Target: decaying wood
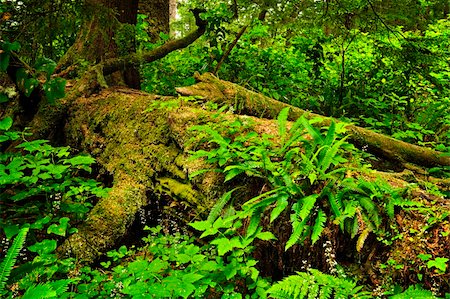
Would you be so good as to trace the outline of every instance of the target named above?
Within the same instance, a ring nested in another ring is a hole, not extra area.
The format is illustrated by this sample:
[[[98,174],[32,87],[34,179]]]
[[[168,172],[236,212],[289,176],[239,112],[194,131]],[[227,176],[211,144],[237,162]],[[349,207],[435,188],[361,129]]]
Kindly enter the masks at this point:
[[[123,88],[105,90],[88,98],[80,97],[69,104],[65,133],[69,144],[82,149],[94,156],[107,174],[113,178],[113,186],[110,196],[99,201],[93,209],[77,234],[72,235],[59,249],[59,253],[69,253],[87,261],[94,259],[113,246],[118,239],[123,236],[134,219],[136,213],[144,206],[148,204],[148,195],[170,198],[173,211],[187,209],[200,213],[210,206],[213,199],[220,195],[222,186],[215,175],[205,177],[201,180],[189,181],[188,174],[205,167],[202,162],[190,161],[182,145],[188,136],[187,129],[190,125],[197,123],[198,111],[187,107],[168,112],[163,109],[157,109],[151,112],[145,112],[152,102],[157,101],[178,100],[173,98],[156,96]],[[184,221],[190,221],[189,216]]]
[[[310,119],[316,117],[324,117],[275,100],[258,93],[249,90],[236,84],[222,80],[209,73],[201,75],[197,74],[196,77],[198,83],[188,87],[182,87],[177,89],[178,93],[186,96],[191,95],[200,96],[208,100],[234,105],[239,113],[261,117],[271,118],[275,118],[283,108],[290,107],[289,120],[295,120],[302,116]],[[376,155],[381,155],[387,158],[401,163],[408,162],[428,167],[450,165],[450,157],[445,157],[439,152],[426,148],[400,141],[385,135],[377,133],[367,129],[350,124],[346,126],[350,138],[348,139],[358,146],[363,147]],[[324,126],[332,120],[328,118],[319,124]]]

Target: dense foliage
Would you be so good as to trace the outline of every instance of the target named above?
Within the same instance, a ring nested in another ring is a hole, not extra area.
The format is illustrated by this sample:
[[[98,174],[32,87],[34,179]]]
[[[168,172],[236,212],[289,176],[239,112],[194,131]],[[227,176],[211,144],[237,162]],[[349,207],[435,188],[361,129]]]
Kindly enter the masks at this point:
[[[369,241],[388,246],[403,235],[395,215],[412,210],[428,218],[428,226],[409,233],[418,235],[439,224],[448,222],[448,213],[413,199],[411,186],[395,188],[382,179],[352,176],[354,172],[366,173],[372,166],[363,159],[369,157],[376,164],[376,159],[347,142],[345,125],[334,122],[323,124],[324,119],[288,121],[288,109],[282,110],[277,119],[278,133],[271,135],[252,131],[248,120],[229,122],[222,112],[234,113],[231,107],[209,103],[208,109],[217,113],[217,122],[189,128],[195,137],[187,142],[193,159],[202,159],[207,167],[189,175],[191,180],[212,171],[222,173],[225,186],[230,187],[203,218],[181,232],[172,233],[163,227],[146,228],[149,234],[140,245],[119,247],[107,253],[97,265],[84,265],[74,257],[61,256],[56,250],[66,236],[73,233],[98,199],[108,195],[108,190],[92,179],[93,158],[84,154],[74,155],[69,147],[55,147],[45,140],[32,140],[30,134],[13,130],[13,120],[7,116],[0,121],[0,236],[0,296],[7,298],[365,298],[435,298],[449,295],[449,257],[437,255],[426,248],[406,265],[392,258],[380,265],[386,279],[376,285],[345,266],[345,259],[338,260],[327,235],[340,233],[352,240],[356,256]],[[172,22],[174,36],[184,35],[194,24],[189,9],[201,6],[207,10],[201,15],[208,23],[208,32],[195,43],[158,61],[141,66],[142,89],[155,94],[176,95],[175,87],[194,84],[193,72],[213,71],[220,77],[289,104],[360,125],[405,141],[439,150],[445,155],[450,155],[450,21],[446,1],[306,1],[301,5],[294,1],[242,1],[229,2],[205,1],[179,2],[179,19]],[[65,80],[51,77],[61,59],[73,42],[84,18],[85,7],[78,1],[0,1],[0,71],[5,72],[13,56],[20,52],[21,59],[33,67],[17,72],[17,85],[28,96],[42,82],[47,99],[52,103],[64,96]],[[263,275],[254,254],[257,246],[264,242],[279,242],[285,251],[300,246],[323,246],[326,258],[324,272],[307,267],[301,272],[287,272],[279,282]],[[150,43],[145,29],[149,26],[146,16],[140,15],[133,31],[139,52],[155,48],[170,37],[163,35],[158,45]],[[241,195],[238,180],[252,180],[259,183],[262,191],[251,196]],[[435,196],[448,200],[450,192],[428,181],[424,187]],[[18,94],[13,89],[0,86],[0,105],[5,105]],[[436,167],[426,170],[436,177],[449,181],[449,167]],[[403,268],[410,272],[417,285],[407,285],[396,277]],[[288,225],[293,229],[283,239],[270,230],[277,225]],[[162,101],[151,104],[150,110],[174,108]],[[441,231],[435,238],[448,237],[449,231]]]

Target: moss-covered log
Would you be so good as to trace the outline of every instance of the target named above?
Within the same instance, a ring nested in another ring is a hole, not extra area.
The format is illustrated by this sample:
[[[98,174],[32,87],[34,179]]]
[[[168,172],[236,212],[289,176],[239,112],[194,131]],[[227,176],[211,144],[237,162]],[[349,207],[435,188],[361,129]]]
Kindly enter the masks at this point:
[[[239,113],[261,117],[271,118],[275,118],[283,108],[290,107],[289,119],[294,120],[302,116],[308,119],[321,116],[275,100],[258,93],[248,90],[236,84],[221,80],[209,73],[201,75],[197,74],[196,77],[198,83],[192,86],[178,88],[177,91],[182,95],[189,95],[200,96],[208,100],[229,104],[234,106]],[[408,162],[428,167],[450,165],[450,157],[445,157],[439,152],[426,148],[400,141],[385,135],[374,132],[364,128],[349,124],[346,127],[350,136],[350,141],[361,147],[365,148],[376,155],[381,155],[389,159],[403,163]],[[330,121],[330,118],[320,123],[323,125]]]
[[[151,113],[145,111],[153,101],[160,100],[165,101],[171,98],[158,97],[127,89],[116,90],[110,89],[89,98],[79,98],[71,104],[67,115],[66,138],[69,143],[88,152],[95,157],[104,170],[113,178],[113,186],[110,196],[97,203],[83,226],[79,228],[79,232],[68,239],[60,249],[60,252],[68,252],[86,260],[92,260],[114,244],[118,238],[122,237],[132,222],[137,211],[147,204],[147,195],[156,193],[160,196],[167,196],[194,211],[201,211],[210,206],[208,202],[214,192],[214,182],[206,184],[198,183],[194,190],[188,179],[188,171],[194,171],[200,166],[193,161],[189,161],[182,149],[172,136],[171,127],[178,132],[184,131],[180,126],[187,127],[189,123],[176,121],[173,119],[184,114],[168,113],[164,110],[156,110]]]

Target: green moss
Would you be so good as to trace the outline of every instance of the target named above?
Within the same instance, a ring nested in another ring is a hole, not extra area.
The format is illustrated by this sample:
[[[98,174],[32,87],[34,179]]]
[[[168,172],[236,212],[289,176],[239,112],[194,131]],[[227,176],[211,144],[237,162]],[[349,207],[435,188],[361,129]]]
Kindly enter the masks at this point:
[[[194,190],[190,184],[182,183],[174,179],[170,178],[159,178],[158,181],[159,183],[156,189],[156,191],[170,195],[173,198],[179,201],[183,201],[194,207],[199,205],[202,201],[202,197],[198,192]]]

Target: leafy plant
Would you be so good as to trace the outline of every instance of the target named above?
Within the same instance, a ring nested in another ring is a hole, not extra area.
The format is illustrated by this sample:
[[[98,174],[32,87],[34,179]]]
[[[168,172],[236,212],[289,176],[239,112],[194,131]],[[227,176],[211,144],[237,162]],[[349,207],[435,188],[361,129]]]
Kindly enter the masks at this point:
[[[437,299],[438,297],[434,296],[432,292],[428,290],[424,290],[420,285],[415,285],[408,287],[408,289],[401,293],[389,297],[392,299],[405,299],[414,298],[433,299]]]
[[[17,258],[24,245],[29,228],[24,226],[19,232],[15,238],[11,246],[8,250],[5,257],[0,264],[0,295],[5,293],[5,286],[10,275],[12,269],[15,264]]]
[[[6,295],[19,292],[26,298],[53,298],[63,295],[74,281],[68,278],[58,279],[76,266],[73,259],[58,258],[54,252],[57,247],[57,240],[45,238],[49,235],[60,239],[68,234],[76,232],[75,228],[71,226],[85,215],[92,205],[92,196],[105,196],[109,189],[102,188],[100,184],[90,179],[84,179],[81,175],[90,173],[94,158],[84,155],[72,156],[68,147],[52,147],[46,140],[20,141],[14,152],[0,152],[0,209],[2,216],[0,223],[1,232],[0,236],[11,239],[16,235],[14,242],[1,266],[1,291]],[[0,121],[0,143],[10,143],[30,134],[22,132],[16,132],[11,130],[13,122],[11,118],[6,118]],[[27,232],[34,244],[27,246],[27,251],[22,259],[15,264],[17,254],[23,246]],[[4,286],[10,273],[14,291],[5,290]],[[11,272],[13,264],[16,268]]]
[[[340,278],[325,274],[312,268],[309,272],[299,272],[295,275],[291,275],[285,278],[281,281],[274,284],[266,291],[274,298],[285,299],[320,298],[372,298],[369,292],[362,291],[363,286],[358,286],[353,282],[346,279]]]
[[[80,218],[90,209],[91,203],[86,199],[89,194],[100,197],[107,195],[107,190],[100,187],[94,180],[78,178],[76,174],[82,172],[89,173],[91,169],[90,165],[95,161],[92,157],[81,155],[71,157],[69,147],[53,147],[44,140],[35,140],[33,141],[24,141],[15,147],[22,152],[0,154],[0,185],[3,191],[0,195],[2,211],[9,214],[0,224],[9,238],[18,232],[18,226],[27,223],[31,223],[31,229],[42,228],[44,224],[57,223],[50,225],[48,232],[60,235],[65,235],[65,231],[68,227],[69,218],[59,218],[54,216],[63,213],[72,213],[76,216],[72,219]],[[12,125],[12,119],[6,118],[0,122],[0,129],[4,131],[0,136],[0,142],[20,139],[21,133],[9,131]],[[48,213],[45,217],[44,210]],[[19,202],[23,203],[18,207]]]
[[[56,67],[56,62],[48,58],[42,57],[36,61],[33,71],[32,69],[19,68],[15,73],[17,86],[23,93],[26,97],[30,97],[32,93],[40,84],[38,77],[39,74],[44,74],[46,81],[42,84],[42,88],[49,103],[55,103],[55,100],[65,97],[65,90],[66,80],[61,78],[50,78]],[[11,43],[7,41],[0,41],[0,72],[6,72],[10,61],[10,57],[12,52],[20,51],[20,44],[16,41]],[[9,99],[2,93],[0,96],[0,103],[5,102]]]
[[[224,172],[226,182],[244,174],[262,179],[270,190],[246,201],[242,206],[242,211],[237,212],[234,219],[222,219],[226,222],[248,217],[250,221],[247,231],[248,236],[253,234],[257,230],[263,211],[271,209],[270,222],[275,221],[283,211],[290,207],[291,215],[292,233],[286,244],[286,250],[298,243],[302,243],[309,238],[314,245],[320,238],[327,222],[339,225],[353,237],[359,235],[356,249],[360,250],[370,232],[383,234],[382,219],[386,216],[393,220],[395,207],[403,207],[420,206],[415,202],[404,200],[400,193],[381,181],[371,182],[349,178],[343,178],[343,174],[350,169],[342,165],[348,160],[343,156],[344,149],[352,151],[352,147],[340,136],[345,130],[342,125],[331,122],[325,133],[311,125],[321,120],[309,121],[302,117],[287,128],[288,109],[283,109],[278,116],[278,137],[267,135],[260,136],[254,132],[244,132],[231,139],[236,122],[230,124],[228,131],[217,132],[212,124],[192,127],[209,145],[209,150],[199,149],[191,155],[193,159],[204,158],[207,163],[219,165],[214,171]],[[230,194],[226,193],[214,206],[208,220],[213,227],[219,212],[230,200]],[[190,175],[198,175],[209,170],[205,169]],[[217,230],[207,230],[208,234],[217,233]],[[278,145],[272,141],[277,139],[281,141]]]
[[[255,268],[256,261],[246,256],[239,250],[226,257],[222,254],[217,255],[218,251],[214,245],[208,244],[201,246],[197,245],[194,238],[179,234],[167,235],[161,233],[161,227],[150,228],[150,235],[143,240],[148,244],[141,251],[141,255],[130,262],[115,265],[109,274],[96,270],[86,267],[82,269],[83,274],[80,282],[77,286],[77,294],[91,298],[107,298],[111,296],[128,296],[134,298],[150,297],[155,298],[199,298],[203,297],[242,298],[242,294],[248,294],[249,298],[265,298],[265,290],[268,286],[267,282],[259,276],[259,272]],[[117,252],[113,252],[107,254],[114,258],[113,264],[122,261],[116,258]],[[104,264],[109,267],[112,263]]]

